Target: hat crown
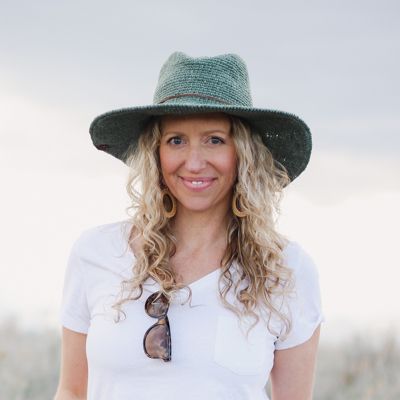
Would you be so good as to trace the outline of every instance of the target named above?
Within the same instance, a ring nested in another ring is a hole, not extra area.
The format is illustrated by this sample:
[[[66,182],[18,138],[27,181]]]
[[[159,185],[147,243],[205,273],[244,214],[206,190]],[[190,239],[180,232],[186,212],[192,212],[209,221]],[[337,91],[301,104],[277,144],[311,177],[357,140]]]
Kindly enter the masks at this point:
[[[249,80],[246,64],[238,55],[230,53],[211,57],[191,57],[182,52],[174,52],[169,57],[161,68],[157,85],[153,99],[153,104],[222,104],[238,106],[252,107],[252,103]]]

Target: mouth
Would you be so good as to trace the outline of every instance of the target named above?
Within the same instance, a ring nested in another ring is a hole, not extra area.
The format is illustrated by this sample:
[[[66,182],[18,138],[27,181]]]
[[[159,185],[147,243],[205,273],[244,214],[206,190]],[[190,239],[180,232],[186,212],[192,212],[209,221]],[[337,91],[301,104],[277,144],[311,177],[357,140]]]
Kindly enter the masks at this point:
[[[205,189],[211,186],[216,178],[195,178],[191,179],[180,177],[180,178],[185,186],[186,187],[192,190],[200,190]]]

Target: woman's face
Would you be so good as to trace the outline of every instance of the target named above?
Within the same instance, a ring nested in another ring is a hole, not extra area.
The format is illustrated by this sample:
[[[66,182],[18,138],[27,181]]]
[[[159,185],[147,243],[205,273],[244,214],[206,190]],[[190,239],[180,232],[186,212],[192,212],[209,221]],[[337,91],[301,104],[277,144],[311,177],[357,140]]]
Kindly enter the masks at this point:
[[[182,206],[192,211],[205,211],[220,206],[223,210],[229,205],[232,188],[236,178],[236,152],[233,140],[231,136],[231,125],[230,120],[225,114],[219,113],[173,116],[163,116],[161,120],[161,136],[159,151],[163,180],[179,203],[178,207]]]

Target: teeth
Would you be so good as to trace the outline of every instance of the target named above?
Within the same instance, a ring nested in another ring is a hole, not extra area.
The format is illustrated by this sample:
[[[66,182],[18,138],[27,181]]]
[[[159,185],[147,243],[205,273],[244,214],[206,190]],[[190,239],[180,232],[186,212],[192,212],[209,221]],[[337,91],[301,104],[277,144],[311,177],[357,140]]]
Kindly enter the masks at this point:
[[[203,181],[191,181],[191,183],[195,185],[199,185],[203,183]]]

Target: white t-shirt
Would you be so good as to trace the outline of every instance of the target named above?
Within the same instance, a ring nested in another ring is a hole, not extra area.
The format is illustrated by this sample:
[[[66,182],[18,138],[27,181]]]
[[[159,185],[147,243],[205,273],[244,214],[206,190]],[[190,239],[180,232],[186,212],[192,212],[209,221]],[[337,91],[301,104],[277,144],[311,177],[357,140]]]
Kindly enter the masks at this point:
[[[251,330],[247,341],[239,326],[236,315],[225,308],[219,300],[218,287],[219,270],[215,270],[189,285],[192,291],[192,307],[186,302],[188,291],[182,288],[172,300],[168,312],[171,334],[172,360],[168,362],[147,357],[143,349],[144,332],[157,321],[145,313],[144,304],[149,295],[160,288],[152,278],[146,280],[141,298],[122,305],[127,317],[116,324],[113,320],[118,312],[111,308],[120,290],[120,281],[131,276],[135,257],[127,242],[131,222],[124,220],[86,229],[73,244],[66,269],[60,316],[61,325],[74,331],[87,334],[86,349],[88,364],[88,400],[152,400],[156,399],[173,400],[185,399],[202,400],[268,400],[265,388],[273,363],[275,350],[290,348],[307,341],[324,318],[321,308],[318,272],[313,261],[297,242],[291,241],[284,250],[287,264],[295,271],[297,296],[291,298],[289,303],[292,316],[293,330],[285,341],[270,333],[263,319]],[[228,296],[229,302],[233,303],[235,298]]]

